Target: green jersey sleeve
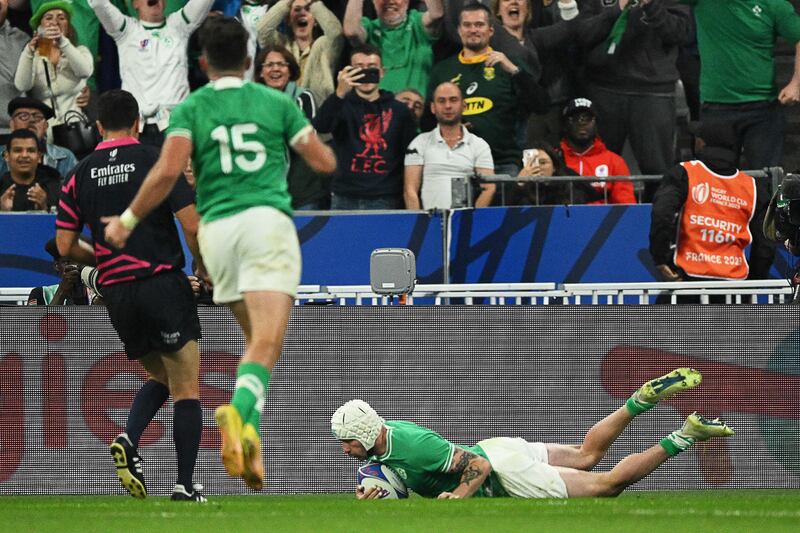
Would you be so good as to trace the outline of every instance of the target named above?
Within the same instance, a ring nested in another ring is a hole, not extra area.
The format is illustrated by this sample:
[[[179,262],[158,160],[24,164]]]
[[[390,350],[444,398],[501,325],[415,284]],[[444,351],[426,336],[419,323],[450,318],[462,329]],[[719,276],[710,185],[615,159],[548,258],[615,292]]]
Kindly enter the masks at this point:
[[[800,18],[791,3],[784,1],[779,2],[775,2],[774,9],[774,17],[777,33],[783,38],[795,43],[800,41]]]

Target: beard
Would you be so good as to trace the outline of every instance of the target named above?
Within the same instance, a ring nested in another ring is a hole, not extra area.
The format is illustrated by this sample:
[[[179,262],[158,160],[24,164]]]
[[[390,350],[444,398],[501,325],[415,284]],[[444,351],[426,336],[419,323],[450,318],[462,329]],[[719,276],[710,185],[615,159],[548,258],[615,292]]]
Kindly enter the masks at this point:
[[[487,42],[471,42],[467,41],[464,45],[464,49],[465,48],[473,52],[480,52],[487,48],[488,44]]]
[[[446,126],[454,126],[460,123],[462,119],[461,115],[457,115],[452,118],[438,117],[440,116],[436,116],[438,124]]]
[[[575,126],[571,125],[567,127],[566,138],[575,146],[581,150],[588,149],[593,143],[597,134],[597,130],[595,126],[583,127],[585,126]]]

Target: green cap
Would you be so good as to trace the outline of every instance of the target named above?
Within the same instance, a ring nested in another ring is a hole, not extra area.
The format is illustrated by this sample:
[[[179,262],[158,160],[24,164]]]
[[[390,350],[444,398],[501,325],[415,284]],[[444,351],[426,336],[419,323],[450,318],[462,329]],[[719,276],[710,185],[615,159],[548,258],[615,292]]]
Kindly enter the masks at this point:
[[[73,13],[72,2],[68,0],[55,0],[41,4],[29,21],[30,26],[33,31],[37,31],[41,19],[46,12],[55,9],[60,9],[64,11],[70,20],[71,20]]]

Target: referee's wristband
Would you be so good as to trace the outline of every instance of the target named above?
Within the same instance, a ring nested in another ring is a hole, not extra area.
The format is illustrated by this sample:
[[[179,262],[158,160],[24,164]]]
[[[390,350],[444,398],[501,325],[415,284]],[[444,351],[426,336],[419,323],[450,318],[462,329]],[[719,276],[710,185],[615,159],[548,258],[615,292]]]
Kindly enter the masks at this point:
[[[131,231],[136,227],[140,220],[132,211],[130,208],[127,208],[121,215],[119,219],[122,226]]]

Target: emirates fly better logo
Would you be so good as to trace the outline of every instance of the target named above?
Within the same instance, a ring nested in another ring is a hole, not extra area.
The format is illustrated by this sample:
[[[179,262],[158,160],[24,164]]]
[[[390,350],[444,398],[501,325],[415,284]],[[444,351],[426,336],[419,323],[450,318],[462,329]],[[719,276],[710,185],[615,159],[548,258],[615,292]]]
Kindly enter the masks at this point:
[[[700,205],[704,204],[708,200],[710,192],[710,187],[708,183],[702,183],[693,187],[691,191],[692,198],[694,202]]]

